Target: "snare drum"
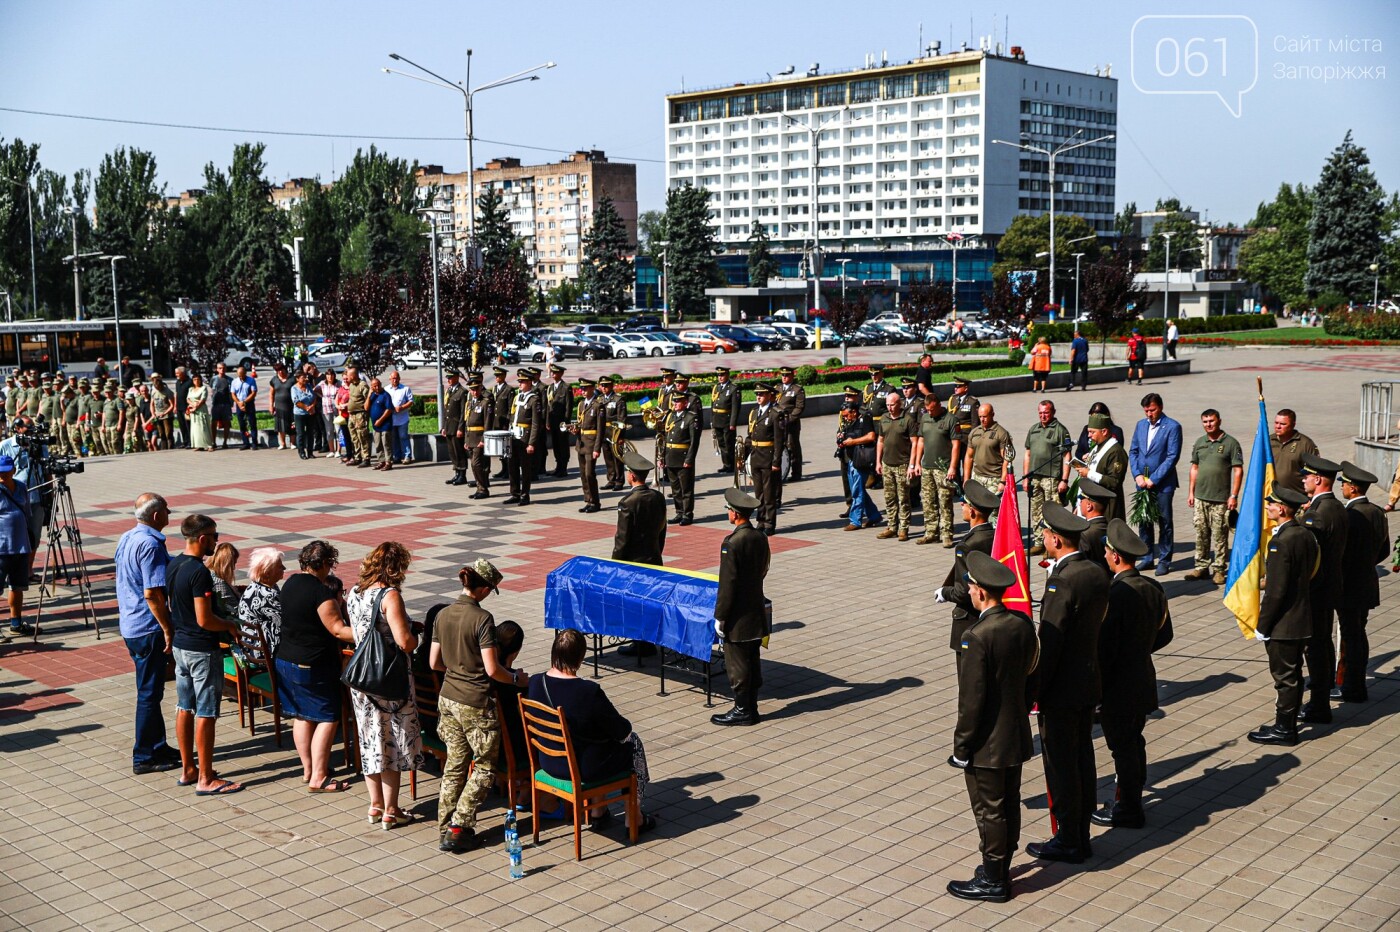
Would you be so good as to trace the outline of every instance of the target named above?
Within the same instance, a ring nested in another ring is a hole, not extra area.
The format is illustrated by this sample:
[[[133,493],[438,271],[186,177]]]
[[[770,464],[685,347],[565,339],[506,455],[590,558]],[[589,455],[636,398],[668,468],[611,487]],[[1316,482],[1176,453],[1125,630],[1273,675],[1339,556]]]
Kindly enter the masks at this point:
[[[488,456],[501,457],[508,457],[510,453],[510,445],[511,433],[507,430],[484,431],[484,451]]]

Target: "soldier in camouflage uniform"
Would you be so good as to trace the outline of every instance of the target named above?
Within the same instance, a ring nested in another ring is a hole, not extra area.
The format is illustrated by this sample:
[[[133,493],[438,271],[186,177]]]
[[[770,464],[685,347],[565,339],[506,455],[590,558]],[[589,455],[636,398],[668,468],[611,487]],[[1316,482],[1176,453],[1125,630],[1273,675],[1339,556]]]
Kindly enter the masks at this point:
[[[62,404],[60,450],[64,455],[80,456],[82,444],[78,418],[81,411],[75,388],[65,383],[62,388]]]
[[[145,447],[142,425],[141,410],[141,398],[139,394],[139,389],[142,383],[138,381],[132,383],[132,390],[124,396],[124,437],[125,453],[141,452]]]
[[[963,475],[978,482],[995,494],[1000,495],[1014,459],[1014,444],[1005,428],[996,422],[994,407],[989,404],[982,404],[978,409],[979,425],[968,434],[963,466]]]
[[[1195,568],[1186,574],[1186,579],[1203,579],[1210,576],[1217,585],[1224,585],[1230,558],[1228,514],[1236,507],[1243,475],[1242,447],[1237,440],[1222,430],[1220,413],[1212,408],[1202,412],[1201,419],[1205,433],[1195,441],[1191,453],[1188,493],[1188,507],[1194,508],[1193,523],[1196,531]],[[1214,559],[1207,557],[1213,551]]]
[[[123,452],[122,444],[124,407],[122,402],[116,395],[116,385],[109,381],[104,390],[101,420],[101,432],[103,440],[104,452],[109,455],[117,455]]]
[[[1034,544],[1028,555],[1044,554],[1042,517],[1044,505],[1048,502],[1064,504],[1063,497],[1068,490],[1069,463],[1072,451],[1072,444],[1069,431],[1057,418],[1054,404],[1048,400],[1038,403],[1038,423],[1028,431],[1023,458],[1024,483],[1030,502],[1030,522],[1034,536]]]
[[[935,392],[924,399],[925,414],[918,423],[913,459],[916,474],[920,477],[924,520],[924,535],[915,542],[921,546],[941,538],[944,548],[953,548],[953,514],[954,480],[960,443],[956,438],[956,413],[944,407]]]

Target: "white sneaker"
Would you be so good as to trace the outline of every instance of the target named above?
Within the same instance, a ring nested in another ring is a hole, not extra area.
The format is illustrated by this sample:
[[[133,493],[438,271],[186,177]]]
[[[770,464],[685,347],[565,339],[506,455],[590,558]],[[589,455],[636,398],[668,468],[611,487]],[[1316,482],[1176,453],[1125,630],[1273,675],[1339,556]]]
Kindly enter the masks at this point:
[[[329,451],[331,452],[327,452],[325,458],[330,459],[336,458],[338,454],[334,451]]]

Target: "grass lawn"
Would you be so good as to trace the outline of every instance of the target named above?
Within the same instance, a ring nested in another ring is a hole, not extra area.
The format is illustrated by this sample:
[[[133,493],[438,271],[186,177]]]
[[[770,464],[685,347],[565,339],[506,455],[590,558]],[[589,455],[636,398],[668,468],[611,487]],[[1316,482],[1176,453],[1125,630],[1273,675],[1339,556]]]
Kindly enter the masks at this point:
[[[1357,337],[1330,335],[1320,327],[1300,327],[1283,327],[1250,331],[1242,331],[1189,335],[1183,335],[1181,342],[1187,344],[1233,343],[1238,344],[1278,344],[1297,345],[1313,343],[1331,345],[1352,343],[1385,344],[1399,341],[1370,341]]]

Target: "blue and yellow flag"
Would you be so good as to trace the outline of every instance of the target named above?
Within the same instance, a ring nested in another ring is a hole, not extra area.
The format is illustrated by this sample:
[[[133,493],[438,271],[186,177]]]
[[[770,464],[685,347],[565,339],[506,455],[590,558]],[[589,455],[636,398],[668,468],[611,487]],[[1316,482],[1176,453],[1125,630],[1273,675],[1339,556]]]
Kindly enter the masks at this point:
[[[1224,604],[1233,613],[1244,636],[1253,639],[1259,618],[1261,586],[1272,528],[1265,505],[1265,499],[1274,484],[1274,465],[1272,460],[1270,427],[1262,393],[1259,402],[1259,421],[1238,505],[1238,516],[1225,590]]]

